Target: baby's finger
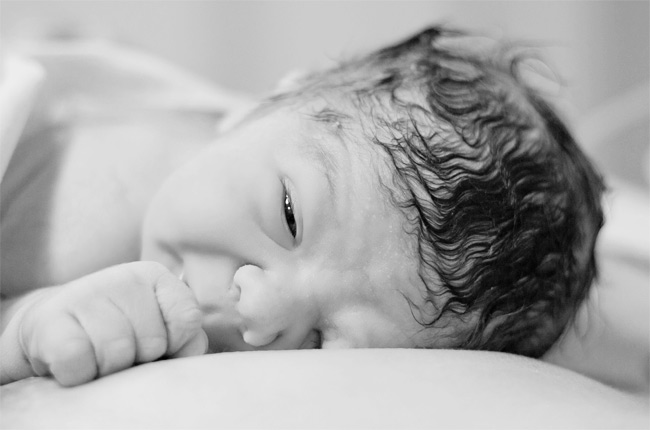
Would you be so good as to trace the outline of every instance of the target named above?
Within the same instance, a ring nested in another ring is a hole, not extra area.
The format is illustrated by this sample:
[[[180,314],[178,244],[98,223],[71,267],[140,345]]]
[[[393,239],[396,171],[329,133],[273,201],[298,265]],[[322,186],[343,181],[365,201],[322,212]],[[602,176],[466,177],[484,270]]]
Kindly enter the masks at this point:
[[[99,376],[104,376],[131,367],[136,361],[136,343],[135,334],[130,320],[123,310],[111,300],[107,298],[98,298],[82,307],[77,307],[72,311],[75,318],[87,334],[93,346]]]
[[[96,378],[98,373],[96,361],[94,357],[93,348],[91,342],[86,338],[79,338],[77,339],[68,339],[65,344],[61,346],[58,359],[52,361],[49,367],[51,373],[58,382],[64,386],[74,386],[88,382]]]
[[[167,269],[158,263],[148,262],[136,262],[113,267],[100,272],[103,276],[101,281],[109,287],[102,290],[104,295],[118,308],[130,325],[129,330],[124,327],[122,329],[133,334],[135,349],[135,358],[131,364],[150,362],[160,358],[166,353],[168,345],[166,325],[156,296],[155,287],[158,279],[168,273]]]
[[[194,295],[187,285],[170,273],[166,273],[159,278],[155,287],[156,296],[165,324],[167,332],[167,348],[166,355],[173,356],[178,352],[191,340],[200,335],[202,322],[202,315],[197,301]]]
[[[207,335],[204,330],[201,329],[199,333],[198,333],[169,358],[178,358],[194,356],[198,355],[202,355],[206,353],[208,349],[208,339]]]
[[[42,326],[38,332],[28,337],[29,341],[24,347],[28,357],[33,367],[38,374],[51,374],[61,385],[68,386],[78,385],[89,381],[95,378],[98,372],[93,346],[87,334],[74,318],[68,315],[63,315],[49,322],[46,326]]]

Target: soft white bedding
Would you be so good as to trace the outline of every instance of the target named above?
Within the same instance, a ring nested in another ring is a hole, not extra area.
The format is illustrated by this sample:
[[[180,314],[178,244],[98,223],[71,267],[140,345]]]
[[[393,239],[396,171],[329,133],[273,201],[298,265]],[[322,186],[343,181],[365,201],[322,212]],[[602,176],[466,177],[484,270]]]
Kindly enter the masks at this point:
[[[136,368],[72,389],[62,389],[49,379],[26,380],[2,389],[3,428],[148,429],[319,428],[357,429],[470,428],[516,429],[535,428],[648,428],[647,399],[629,396],[577,374],[536,360],[496,353],[436,350],[305,350],[243,353],[228,353],[154,363]]]
[[[453,351],[392,350],[232,353],[148,364],[73,389],[62,389],[49,379],[35,378],[1,387],[1,428],[156,428],[333,427],[412,428],[425,427],[558,428],[647,428],[650,423],[647,391],[650,369],[648,346],[649,271],[648,190],[612,180],[613,185],[607,201],[609,220],[599,244],[603,280],[582,312],[577,326],[546,356],[547,363],[499,354]],[[178,112],[199,111],[221,112],[234,115],[249,102],[194,78],[158,60],[108,44],[94,43],[68,48],[40,46],[28,49],[39,63],[20,63],[33,72],[17,74],[7,67],[0,88],[2,147],[2,168],[24,128],[25,118],[32,112],[27,128],[38,127],[39,116],[52,115],[66,117],[122,107]],[[64,76],[67,66],[101,78],[102,86],[83,80],[65,88],[66,97],[56,101],[57,89],[49,85]],[[49,73],[43,82],[39,64]],[[47,105],[47,111],[33,109]]]
[[[0,182],[4,174],[14,150],[23,131],[24,126],[31,111],[34,100],[37,95],[44,73],[42,68],[37,62],[18,56],[8,55],[0,58]]]

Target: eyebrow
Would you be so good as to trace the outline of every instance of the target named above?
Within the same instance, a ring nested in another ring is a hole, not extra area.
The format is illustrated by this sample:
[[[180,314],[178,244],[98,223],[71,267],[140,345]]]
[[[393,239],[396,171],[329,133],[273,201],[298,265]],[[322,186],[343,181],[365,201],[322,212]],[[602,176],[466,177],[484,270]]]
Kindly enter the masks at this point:
[[[324,142],[320,139],[315,138],[310,140],[311,145],[304,145],[304,154],[318,165],[326,177],[330,191],[334,198],[337,194],[336,183],[332,177],[340,170],[339,165],[334,156]],[[325,125],[324,130],[347,151],[347,143],[343,137],[343,124],[350,120],[350,116],[326,107],[315,112],[308,114],[308,118],[318,123]]]
[[[341,137],[341,133],[343,129],[343,124],[351,120],[350,116],[342,112],[336,110],[330,107],[325,107],[308,115],[313,120],[317,122],[326,124],[331,131],[334,131],[334,134]]]
[[[340,169],[339,164],[332,153],[328,149],[323,141],[317,138],[311,138],[309,143],[301,147],[301,154],[305,156],[310,161],[314,163],[320,171],[324,174],[328,184],[329,191],[334,199],[337,195],[337,187],[334,178],[338,173]]]

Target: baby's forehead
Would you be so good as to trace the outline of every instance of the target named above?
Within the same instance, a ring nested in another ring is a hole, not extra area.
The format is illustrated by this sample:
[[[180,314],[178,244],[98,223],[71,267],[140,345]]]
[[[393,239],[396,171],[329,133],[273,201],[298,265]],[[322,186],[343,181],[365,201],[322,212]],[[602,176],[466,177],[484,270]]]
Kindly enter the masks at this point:
[[[361,118],[361,113],[351,113],[347,110],[336,107],[330,103],[311,106],[301,113],[305,122],[310,123],[311,128],[315,127],[322,139],[316,139],[306,142],[306,151],[326,152],[338,150],[341,146],[344,150],[338,156],[346,158],[355,158],[364,170],[368,180],[374,183],[376,190],[381,193],[380,199],[388,204],[387,208],[394,209],[395,193],[400,192],[395,186],[395,174],[394,165],[389,155],[382,146],[372,139],[375,134],[372,130],[368,130],[367,119]]]
[[[289,143],[293,151],[319,167],[330,183],[334,183],[332,176],[339,176],[353,165],[358,177],[372,184],[370,190],[376,200],[382,203],[383,212],[398,212],[406,219],[403,207],[399,209],[397,203],[403,190],[399,183],[393,161],[383,146],[372,139],[382,132],[369,116],[355,107],[345,96],[327,95],[327,97],[300,97],[263,104],[243,122],[244,126],[265,128],[271,125],[280,136],[276,136],[279,142],[293,142],[297,144]]]

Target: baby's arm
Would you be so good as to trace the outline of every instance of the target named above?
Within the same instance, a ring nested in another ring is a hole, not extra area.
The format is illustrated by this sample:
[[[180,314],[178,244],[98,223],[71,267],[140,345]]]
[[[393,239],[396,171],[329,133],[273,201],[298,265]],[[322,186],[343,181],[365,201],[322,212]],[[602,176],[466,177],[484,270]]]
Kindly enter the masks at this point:
[[[140,363],[153,361],[164,356],[174,357],[204,354],[207,348],[207,338],[201,327],[201,313],[195,298],[190,289],[162,266],[152,262],[137,262],[115,266],[89,275],[64,285],[36,291],[3,308],[2,335],[0,339],[0,380],[2,384],[32,376],[52,375],[63,385],[77,385]]]

